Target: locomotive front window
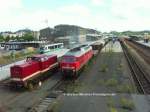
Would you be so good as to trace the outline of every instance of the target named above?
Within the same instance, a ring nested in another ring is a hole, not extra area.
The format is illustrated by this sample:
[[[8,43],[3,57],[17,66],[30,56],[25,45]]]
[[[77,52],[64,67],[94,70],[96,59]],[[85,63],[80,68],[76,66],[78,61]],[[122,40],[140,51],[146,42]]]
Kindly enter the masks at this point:
[[[76,58],[74,57],[64,57],[63,60],[63,62],[75,62],[76,60]]]

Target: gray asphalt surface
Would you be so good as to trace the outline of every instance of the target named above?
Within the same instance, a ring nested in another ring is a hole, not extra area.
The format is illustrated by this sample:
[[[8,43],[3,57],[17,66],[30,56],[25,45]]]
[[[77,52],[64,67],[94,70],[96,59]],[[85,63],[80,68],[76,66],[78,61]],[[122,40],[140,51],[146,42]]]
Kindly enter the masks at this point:
[[[106,99],[106,97],[90,96],[66,96],[62,98],[63,103],[61,105],[60,103],[59,111],[62,112],[107,112],[110,110],[107,107],[106,102],[107,104]]]

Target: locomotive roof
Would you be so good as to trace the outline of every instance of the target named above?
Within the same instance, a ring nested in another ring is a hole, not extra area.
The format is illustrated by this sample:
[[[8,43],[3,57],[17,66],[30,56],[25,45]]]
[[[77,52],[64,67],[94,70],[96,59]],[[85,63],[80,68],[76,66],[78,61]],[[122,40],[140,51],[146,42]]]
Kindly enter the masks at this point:
[[[20,67],[25,67],[30,65],[36,63],[36,61],[32,61],[28,62],[25,62],[19,65],[15,65],[13,66]],[[31,56],[32,57],[42,58],[45,57],[52,57],[57,55],[49,55],[37,54],[39,55]]]
[[[87,45],[81,45],[81,46],[71,49],[70,51],[65,54],[65,56],[74,56],[78,57],[82,55],[86,52],[90,50],[91,48],[92,50],[91,46]]]
[[[26,62],[22,64],[18,65],[14,65],[14,66],[19,67],[24,67],[28,66],[32,64],[33,64],[37,63],[32,61],[30,62]]]
[[[52,57],[57,55],[48,55],[42,54],[38,54],[30,57],[34,57],[41,58],[46,57]]]
[[[39,54],[37,55],[32,56],[30,57],[34,57],[41,58],[47,56],[43,54]]]

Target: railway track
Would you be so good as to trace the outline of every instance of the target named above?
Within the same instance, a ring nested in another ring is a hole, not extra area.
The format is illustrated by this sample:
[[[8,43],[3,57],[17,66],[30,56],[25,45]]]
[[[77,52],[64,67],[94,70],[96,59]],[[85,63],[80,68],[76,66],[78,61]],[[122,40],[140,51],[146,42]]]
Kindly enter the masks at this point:
[[[75,80],[68,80],[70,79],[66,80],[62,78],[61,80],[57,81],[56,85],[55,83],[48,91],[50,92],[45,96],[47,97],[44,98],[39,102],[33,106],[33,107],[26,111],[29,112],[45,112],[50,111],[52,110],[52,106],[59,96],[65,92],[64,89],[64,85],[69,85],[70,83],[74,83]]]
[[[48,106],[48,103],[50,100],[55,99],[54,96],[55,96],[57,95],[53,93],[50,94],[48,94],[49,89],[52,90],[57,87],[61,84],[61,79],[59,75],[60,73],[58,72],[54,74],[53,74],[50,78],[44,81],[44,86],[47,86],[43,88],[31,91],[29,91],[19,88],[16,90],[9,88],[10,84],[9,83],[10,80],[1,81],[0,84],[0,92],[3,92],[3,93],[1,93],[1,97],[5,98],[4,99],[0,101],[5,104],[6,111],[7,109],[10,110],[6,107],[12,107],[12,105],[15,105],[15,109],[17,107],[18,109],[18,106],[17,106],[20,102],[26,102],[26,99],[30,99],[29,98],[34,95],[36,90],[36,94],[38,90],[39,91],[44,92],[44,94],[40,94],[39,98],[43,100],[42,101],[39,105],[40,108],[42,109],[42,106],[40,106],[45,104],[45,107],[47,103]],[[36,97],[39,95],[35,95],[33,98],[33,99],[34,100],[29,103],[28,104],[24,103],[24,105],[22,105],[22,108],[25,110],[30,110],[30,106],[29,108],[27,108],[31,103],[31,109],[33,105],[34,106],[32,103],[36,104],[38,100],[36,100]],[[49,84],[48,83],[49,81],[53,83]],[[8,94],[3,94],[5,91]],[[53,94],[53,97],[53,98],[52,99],[52,94]],[[25,96],[26,98],[25,100],[24,98]],[[45,103],[41,103],[43,102],[46,102]],[[38,111],[36,112],[41,112],[39,111]],[[20,99],[22,98],[23,100]],[[33,112],[35,112],[34,110]],[[48,86],[49,85],[51,86]]]
[[[63,80],[62,79],[58,81],[57,80],[56,84],[53,85],[50,89],[50,93],[45,96],[47,97],[44,98],[39,102],[33,106],[28,110],[26,111],[29,112],[46,112],[50,109],[52,108],[50,108],[51,106],[59,95],[63,92],[59,91],[55,91],[55,89],[63,83]]]
[[[134,41],[132,41],[126,40],[126,43],[137,51],[138,53],[145,61],[146,62],[149,64],[150,64],[150,59],[149,61],[150,56],[150,52],[149,54],[150,50],[150,47],[147,46],[136,42]]]
[[[147,78],[148,74],[142,69],[141,68],[138,63],[137,63],[133,57],[129,52],[127,47],[121,40],[121,45],[126,58],[130,67],[132,74],[132,76],[135,82],[138,92],[142,94],[150,94],[150,81],[148,77]]]

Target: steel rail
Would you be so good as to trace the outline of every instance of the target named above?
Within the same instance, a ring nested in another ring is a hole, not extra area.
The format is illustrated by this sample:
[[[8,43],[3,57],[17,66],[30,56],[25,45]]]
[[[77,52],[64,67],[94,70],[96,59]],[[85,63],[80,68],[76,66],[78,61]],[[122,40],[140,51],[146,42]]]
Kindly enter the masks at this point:
[[[143,70],[142,68],[141,70],[141,68],[137,63],[133,57],[129,52],[127,48],[124,44],[124,43],[121,42],[121,45],[123,49],[123,51],[130,67],[134,81],[136,82],[137,88],[139,92],[139,93],[146,94],[150,94],[150,81],[147,77],[147,75]]]

